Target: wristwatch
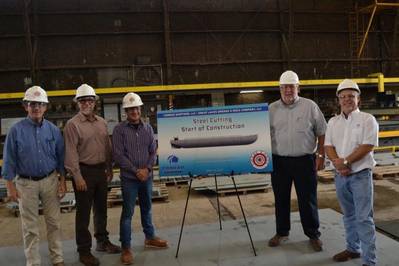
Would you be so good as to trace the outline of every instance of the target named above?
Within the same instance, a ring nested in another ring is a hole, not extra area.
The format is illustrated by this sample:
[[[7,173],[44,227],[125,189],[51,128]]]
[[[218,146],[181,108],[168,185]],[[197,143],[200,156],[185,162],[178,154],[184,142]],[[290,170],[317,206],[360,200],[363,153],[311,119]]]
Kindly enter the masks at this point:
[[[326,157],[323,155],[318,153],[315,155],[319,158],[325,159],[324,158]]]
[[[351,166],[350,165],[349,161],[346,159],[344,159],[343,164],[347,167]]]

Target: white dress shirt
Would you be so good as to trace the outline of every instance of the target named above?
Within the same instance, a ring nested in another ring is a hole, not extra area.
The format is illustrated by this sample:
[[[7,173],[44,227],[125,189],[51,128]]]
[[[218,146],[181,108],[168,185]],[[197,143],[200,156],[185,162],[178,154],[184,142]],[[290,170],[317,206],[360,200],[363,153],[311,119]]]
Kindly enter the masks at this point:
[[[328,123],[325,138],[324,146],[333,146],[340,158],[345,158],[351,154],[359,145],[366,144],[378,146],[378,124],[375,118],[370,114],[363,112],[361,112],[357,109],[348,115],[347,120],[342,113],[330,119]],[[373,152],[371,151],[361,159],[351,164],[351,168],[352,172],[358,172],[364,169],[374,167],[376,163],[373,157]]]

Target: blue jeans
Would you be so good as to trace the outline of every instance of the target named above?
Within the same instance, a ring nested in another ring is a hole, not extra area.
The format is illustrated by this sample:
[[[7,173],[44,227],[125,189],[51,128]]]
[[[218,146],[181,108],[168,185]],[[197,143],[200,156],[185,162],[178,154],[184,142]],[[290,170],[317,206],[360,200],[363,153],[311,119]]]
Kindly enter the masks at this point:
[[[143,182],[136,180],[121,177],[121,182],[123,202],[121,217],[120,222],[120,239],[122,248],[130,248],[131,244],[132,222],[132,218],[134,211],[137,196],[138,196],[141,214],[141,222],[146,239],[151,239],[155,236],[154,227],[152,223],[152,214],[151,210],[152,204],[152,178],[150,177],[147,181]]]
[[[376,235],[373,217],[373,194],[372,171],[369,169],[365,169],[346,177],[342,176],[336,171],[335,178],[336,192],[342,210],[344,215],[343,219],[346,235],[347,250],[354,252],[361,253],[362,257],[363,263],[369,265],[375,265],[377,261],[376,254]]]

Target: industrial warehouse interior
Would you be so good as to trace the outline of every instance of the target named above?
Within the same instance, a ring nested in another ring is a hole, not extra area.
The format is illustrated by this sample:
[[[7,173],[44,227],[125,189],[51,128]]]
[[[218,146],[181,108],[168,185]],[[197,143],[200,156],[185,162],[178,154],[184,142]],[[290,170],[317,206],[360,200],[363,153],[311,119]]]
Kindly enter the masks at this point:
[[[0,265],[182,265],[186,266],[245,265],[376,265],[395,266],[399,264],[399,76],[399,0],[134,0],[0,0]],[[56,205],[62,256],[55,251],[49,208],[42,189],[63,195]],[[84,204],[91,188],[87,176],[100,172],[106,182],[104,204],[100,208],[97,190]],[[346,205],[340,183],[362,178],[366,172],[371,181],[349,189],[352,207]],[[53,177],[58,180],[52,189],[49,183],[35,192],[32,187]],[[288,190],[280,188],[283,173],[291,172]],[[295,109],[306,99],[311,100],[313,110]],[[140,188],[129,190],[128,184],[149,184],[146,194]],[[302,170],[315,176],[315,183],[304,181]],[[82,244],[83,232],[88,232],[93,244]],[[100,220],[108,232],[100,242]],[[304,156],[312,159],[310,168],[301,161]],[[358,116],[357,106],[365,120],[353,122]],[[124,216],[135,207],[130,221]],[[152,222],[156,232],[147,233]],[[81,130],[85,124],[93,124],[92,128]],[[88,116],[82,108],[92,107]],[[85,184],[85,189],[80,190],[80,178]],[[317,225],[309,225],[311,219],[317,220]],[[356,106],[348,114],[347,106]],[[370,205],[366,212],[363,201]],[[150,202],[143,203],[146,195]]]

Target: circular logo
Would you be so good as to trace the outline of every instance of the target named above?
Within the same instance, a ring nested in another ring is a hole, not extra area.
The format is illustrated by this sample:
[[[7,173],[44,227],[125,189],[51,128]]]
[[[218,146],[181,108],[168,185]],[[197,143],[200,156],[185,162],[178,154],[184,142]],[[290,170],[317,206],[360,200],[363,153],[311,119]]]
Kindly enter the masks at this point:
[[[256,151],[252,153],[251,158],[251,163],[254,168],[258,169],[262,169],[266,168],[269,162],[269,158],[265,152],[263,151]]]

